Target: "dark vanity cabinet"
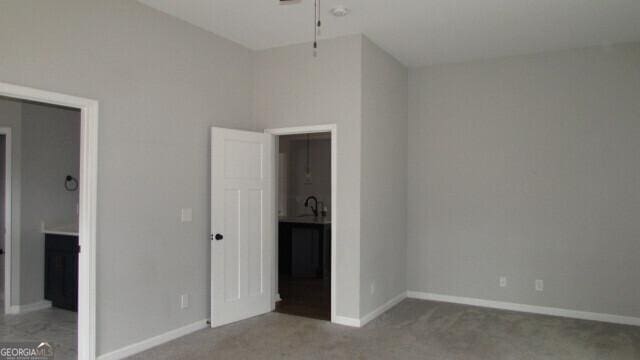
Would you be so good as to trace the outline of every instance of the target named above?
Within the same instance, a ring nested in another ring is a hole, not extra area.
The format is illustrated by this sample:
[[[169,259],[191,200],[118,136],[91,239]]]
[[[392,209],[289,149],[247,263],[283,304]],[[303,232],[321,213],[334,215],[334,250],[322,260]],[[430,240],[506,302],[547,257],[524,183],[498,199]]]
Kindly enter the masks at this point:
[[[288,275],[294,278],[322,278],[330,276],[331,232],[331,224],[307,222],[309,223],[280,221],[279,224],[278,251],[279,261],[279,274]]]
[[[49,234],[45,234],[45,299],[51,301],[53,306],[73,311],[77,311],[78,278],[78,259],[79,249],[78,236]]]

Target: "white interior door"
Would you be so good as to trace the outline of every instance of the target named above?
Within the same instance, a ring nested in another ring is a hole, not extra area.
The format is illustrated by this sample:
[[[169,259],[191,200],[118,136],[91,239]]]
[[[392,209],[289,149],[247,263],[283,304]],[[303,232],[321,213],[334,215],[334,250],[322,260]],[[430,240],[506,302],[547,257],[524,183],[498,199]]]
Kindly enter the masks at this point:
[[[273,225],[275,221],[270,161],[273,155],[273,135],[261,133],[217,128],[211,128],[211,229],[212,233],[211,246],[211,326],[215,327],[269,312],[272,308],[272,287]]]

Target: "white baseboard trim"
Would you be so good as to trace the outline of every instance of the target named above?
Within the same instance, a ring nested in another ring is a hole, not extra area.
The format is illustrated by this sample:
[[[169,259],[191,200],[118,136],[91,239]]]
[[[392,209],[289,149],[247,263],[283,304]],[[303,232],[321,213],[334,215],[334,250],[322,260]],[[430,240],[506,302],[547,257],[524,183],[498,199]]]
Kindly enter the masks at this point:
[[[399,294],[384,304],[374,310],[360,319],[360,326],[364,326],[368,323],[376,318],[396,305],[406,298],[407,298],[407,293],[406,291]]]
[[[98,360],[116,360],[123,359],[146,350],[197,331],[208,327],[207,318],[193,323],[147,339],[127,346],[117,350],[98,356]]]
[[[336,315],[334,323],[336,324],[353,327],[360,327],[360,319],[347,317],[341,316]]]
[[[41,310],[49,308],[53,305],[49,300],[42,300],[33,303],[21,305],[10,305],[8,314],[21,314]]]
[[[407,292],[402,292],[387,302],[366,315],[360,319],[341,316],[336,316],[334,323],[346,326],[355,327],[362,327],[396,305],[407,297]]]
[[[597,313],[557,308],[496,301],[446,295],[413,291],[407,291],[408,298],[445,302],[498,309],[562,317],[604,322],[628,325],[640,326],[640,318],[601,313]]]

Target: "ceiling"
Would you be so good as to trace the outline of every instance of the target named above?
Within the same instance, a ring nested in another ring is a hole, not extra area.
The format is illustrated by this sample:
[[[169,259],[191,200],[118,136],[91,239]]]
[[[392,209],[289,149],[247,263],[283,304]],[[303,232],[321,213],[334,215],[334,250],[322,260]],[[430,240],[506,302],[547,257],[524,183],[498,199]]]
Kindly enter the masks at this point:
[[[323,24],[321,38],[330,38],[343,35],[362,33],[406,65],[411,67],[564,49],[636,41],[640,40],[640,0],[322,0]],[[279,5],[278,0],[138,0],[143,3],[255,50],[311,41],[313,37],[313,0],[304,0],[288,5]],[[328,14],[330,8],[341,5],[351,8],[351,14],[341,19]]]

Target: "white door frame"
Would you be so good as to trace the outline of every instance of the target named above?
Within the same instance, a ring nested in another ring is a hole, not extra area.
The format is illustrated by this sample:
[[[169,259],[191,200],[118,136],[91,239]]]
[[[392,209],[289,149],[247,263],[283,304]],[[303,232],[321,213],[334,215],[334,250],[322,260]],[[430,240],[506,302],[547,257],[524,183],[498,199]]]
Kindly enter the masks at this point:
[[[4,311],[6,315],[11,312],[11,294],[10,290],[11,278],[11,274],[9,270],[11,269],[11,243],[12,215],[11,208],[12,198],[11,194],[12,164],[12,142],[11,127],[0,127],[0,135],[5,135],[5,160],[4,179],[5,185],[3,190],[4,192],[4,214],[4,247],[5,251],[4,280],[4,294],[5,298],[4,305]]]
[[[76,108],[81,111],[79,198],[79,243],[81,250],[79,255],[78,296],[78,359],[95,359],[96,355],[96,224],[97,202],[97,172],[98,150],[98,101],[46,91],[0,82],[0,96]],[[11,271],[10,265],[11,261],[10,234],[5,239],[6,243],[5,274],[5,292],[6,306],[11,306]]]
[[[317,125],[268,129],[264,132],[277,136],[331,132],[331,239],[331,322],[336,323],[336,297],[337,289],[336,285],[338,276],[336,269],[337,239],[338,216],[337,205],[337,176],[338,172],[337,155],[337,124],[326,124],[324,125]],[[277,248],[274,243],[274,279],[272,285],[274,288],[273,295],[278,294],[277,287],[278,266],[277,257]],[[279,151],[275,151],[275,154],[272,160],[272,176],[276,177],[279,173],[277,167]],[[278,192],[278,181],[274,180],[272,185],[274,188],[274,210],[277,216]],[[278,239],[278,226],[274,226],[274,242]],[[274,148],[279,150],[279,140]],[[274,309],[276,300],[274,297]]]

